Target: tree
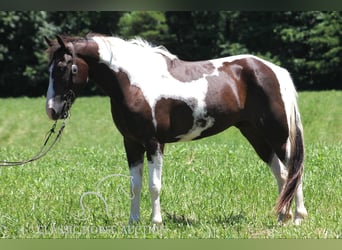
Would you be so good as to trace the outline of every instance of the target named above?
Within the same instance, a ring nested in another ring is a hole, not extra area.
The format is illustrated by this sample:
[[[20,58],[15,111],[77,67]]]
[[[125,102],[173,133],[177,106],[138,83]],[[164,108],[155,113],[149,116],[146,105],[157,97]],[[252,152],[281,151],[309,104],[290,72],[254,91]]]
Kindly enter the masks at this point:
[[[118,34],[124,38],[129,38],[140,37],[145,39],[150,42],[158,45],[163,44],[168,40],[169,36],[169,32],[168,27],[165,16],[163,12],[147,11],[134,11],[125,13],[119,20],[118,25]]]
[[[342,34],[342,19],[341,12],[324,12],[312,11],[310,12],[291,12],[284,14],[290,17],[294,21],[286,25],[279,26],[277,29],[284,48],[288,48],[287,54],[283,58],[284,64],[291,68],[297,74],[296,76],[301,84],[307,87],[323,87],[327,85],[342,86],[342,46],[341,42]]]
[[[24,95],[35,96],[41,94],[42,90],[47,88],[45,82],[48,77],[46,67],[46,59],[44,51],[46,47],[44,43],[43,35],[51,35],[56,29],[46,21],[47,16],[47,12],[36,12],[32,11],[24,12],[0,12],[0,96],[15,96]]]
[[[218,43],[222,38],[222,30],[225,24],[223,20],[222,12],[205,11],[185,12],[178,12],[166,12],[167,23],[169,27],[169,31],[173,40],[170,41],[169,46],[171,50],[181,58],[189,60],[203,60],[218,56],[220,51]]]
[[[226,43],[221,43],[221,55],[227,55],[245,53],[255,54],[287,68],[291,73],[298,88],[328,88],[330,87],[341,88],[342,84],[341,61],[342,56],[341,33],[342,19],[341,12],[331,12],[310,11],[306,12],[225,12],[226,17]]]
[[[58,27],[58,32],[65,35],[74,35],[83,36],[87,34],[92,32],[107,35],[111,35],[116,34],[118,29],[117,25],[118,21],[123,14],[123,12],[111,11],[99,12],[93,11],[89,12],[79,11],[63,12],[58,11],[54,12],[48,12],[47,21]]]

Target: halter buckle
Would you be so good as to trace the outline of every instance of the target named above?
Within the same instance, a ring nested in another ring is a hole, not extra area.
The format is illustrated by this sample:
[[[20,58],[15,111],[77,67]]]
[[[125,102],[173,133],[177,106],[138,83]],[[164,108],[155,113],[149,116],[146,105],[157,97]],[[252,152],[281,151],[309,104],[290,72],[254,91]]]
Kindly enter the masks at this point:
[[[77,74],[78,70],[78,68],[76,64],[72,64],[71,69],[72,74],[75,75]]]

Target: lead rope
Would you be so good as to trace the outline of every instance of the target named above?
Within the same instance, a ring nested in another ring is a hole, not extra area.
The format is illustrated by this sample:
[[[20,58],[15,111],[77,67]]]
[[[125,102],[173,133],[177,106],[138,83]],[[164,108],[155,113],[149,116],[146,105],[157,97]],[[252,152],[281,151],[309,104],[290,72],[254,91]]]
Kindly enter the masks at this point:
[[[65,127],[66,123],[66,119],[71,116],[66,113],[66,117],[63,117],[64,119],[62,124],[55,138],[52,143],[48,146],[47,147],[48,142],[53,134],[55,133],[55,129],[57,125],[57,119],[55,122],[49,132],[47,133],[46,138],[39,152],[34,156],[33,157],[26,160],[20,161],[0,161],[0,167],[4,167],[15,166],[23,165],[34,161],[39,159],[45,156],[52,148],[57,142],[60,138]],[[75,99],[75,93],[71,90],[69,90],[65,95],[65,101],[64,106],[62,110],[66,110],[69,111],[71,107],[72,103],[72,100]],[[76,64],[76,60],[75,49],[73,43],[71,43],[71,52],[73,61],[72,63],[71,70],[72,76],[72,80],[73,82],[74,78],[78,72],[78,68]]]
[[[64,129],[66,124],[65,119],[64,119],[62,124],[57,133],[55,138],[52,143],[48,146],[48,142],[53,134],[55,133],[55,129],[57,125],[57,119],[47,134],[45,138],[45,140],[39,152],[34,156],[33,157],[26,160],[20,161],[0,161],[0,167],[4,167],[15,166],[23,165],[32,162],[41,158],[47,154],[57,142],[60,138]]]

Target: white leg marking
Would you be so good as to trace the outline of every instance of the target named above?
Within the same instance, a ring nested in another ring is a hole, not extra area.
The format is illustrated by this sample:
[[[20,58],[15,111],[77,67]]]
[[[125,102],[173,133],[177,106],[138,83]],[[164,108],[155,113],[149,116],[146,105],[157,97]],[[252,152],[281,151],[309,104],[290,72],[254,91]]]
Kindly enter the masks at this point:
[[[162,172],[162,168],[163,158],[162,153],[158,149],[156,153],[156,154],[152,156],[152,161],[148,161],[149,173],[149,189],[151,197],[152,211],[152,223],[154,224],[158,224],[162,223],[162,219],[160,205],[160,194],[162,183],[161,184]]]
[[[279,195],[283,189],[287,179],[288,174],[288,170],[275,154],[274,155],[270,164],[271,169],[277,181],[278,187],[278,189]],[[284,221],[288,219],[290,218],[284,218],[285,213],[285,209],[284,209],[279,216],[279,221]],[[289,216],[292,217],[292,214],[290,209]]]
[[[298,187],[298,188],[295,194],[295,200],[296,206],[295,211],[294,224],[296,225],[300,225],[304,218],[307,217],[308,214],[306,209],[304,205],[304,199],[302,187],[302,182]]]
[[[143,164],[144,163],[139,163],[130,167],[130,174],[132,178],[131,185],[132,198],[131,203],[130,219],[129,220],[130,223],[138,222],[140,218],[140,201],[142,185]]]

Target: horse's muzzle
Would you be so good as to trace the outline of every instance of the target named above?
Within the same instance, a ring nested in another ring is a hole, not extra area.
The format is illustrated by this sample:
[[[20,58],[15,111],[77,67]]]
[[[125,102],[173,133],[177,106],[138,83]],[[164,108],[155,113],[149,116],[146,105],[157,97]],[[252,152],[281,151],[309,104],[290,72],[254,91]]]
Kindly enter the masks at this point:
[[[64,119],[66,119],[69,115],[69,111],[76,97],[73,91],[69,90],[65,95],[61,96],[59,95],[54,97],[47,100],[46,107],[46,111],[49,118],[53,120]]]
[[[65,119],[67,118],[69,114],[69,110],[71,107],[71,103],[66,100],[62,100],[58,97],[56,98],[55,96],[55,98],[48,100],[46,106],[46,112],[48,116],[51,120]]]
[[[64,110],[61,112],[57,112],[52,108],[47,108],[46,110],[48,117],[52,120],[65,119],[67,118],[69,114],[68,110]]]

